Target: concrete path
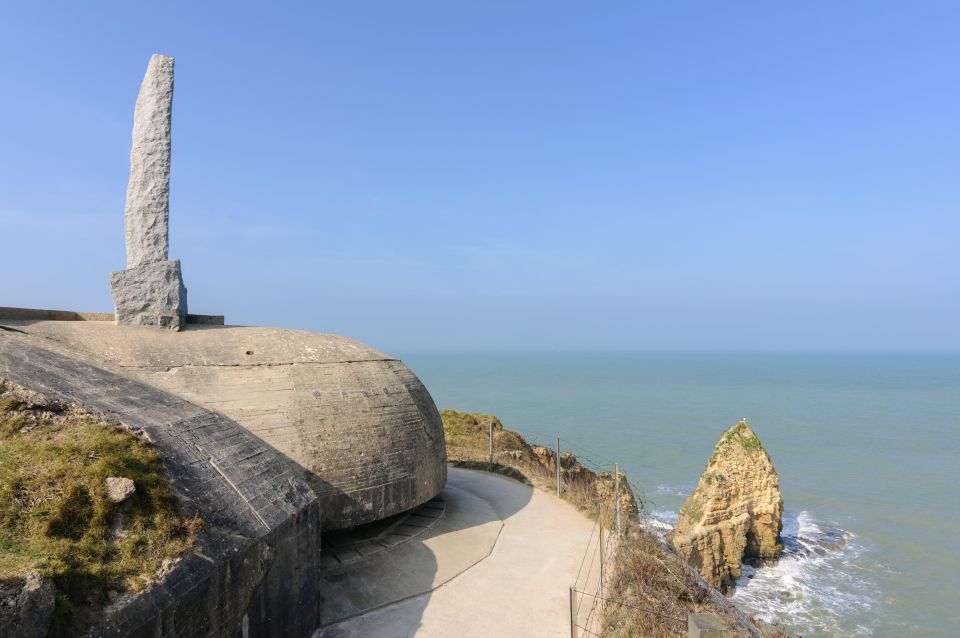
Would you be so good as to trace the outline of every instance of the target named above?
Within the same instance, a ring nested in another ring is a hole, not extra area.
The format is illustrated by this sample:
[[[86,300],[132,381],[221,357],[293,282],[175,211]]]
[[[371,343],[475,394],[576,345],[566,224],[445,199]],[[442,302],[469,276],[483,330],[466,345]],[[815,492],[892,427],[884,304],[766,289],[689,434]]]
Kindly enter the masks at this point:
[[[554,496],[500,476],[476,471],[450,468],[448,487],[443,494],[453,515],[459,517],[441,530],[439,524],[429,539],[407,543],[393,550],[386,559],[373,557],[360,573],[344,570],[343,578],[377,587],[381,601],[392,593],[397,601],[409,587],[433,589],[407,598],[318,630],[313,638],[394,637],[458,637],[523,636],[528,638],[569,636],[568,587],[574,582],[594,524],[572,506]],[[499,532],[491,544],[491,533]],[[490,511],[500,520],[491,520]]]

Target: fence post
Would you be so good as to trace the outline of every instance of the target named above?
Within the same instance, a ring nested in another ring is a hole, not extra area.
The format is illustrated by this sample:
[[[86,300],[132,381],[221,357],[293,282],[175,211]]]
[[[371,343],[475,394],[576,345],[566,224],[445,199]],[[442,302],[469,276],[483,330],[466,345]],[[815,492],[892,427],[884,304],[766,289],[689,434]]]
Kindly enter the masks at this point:
[[[557,440],[556,457],[556,472],[557,488],[557,492],[558,498],[561,494],[561,478],[560,455],[560,439],[558,436]]]
[[[489,469],[492,471],[494,463],[494,436],[493,425],[492,421],[488,424],[489,428]]]
[[[600,607],[603,608],[603,598],[605,597],[604,584],[604,544],[603,533],[602,504],[602,499],[598,504],[599,541],[600,562],[599,581],[599,585]]]
[[[615,480],[615,492],[614,494],[616,510],[616,529],[618,536],[622,534],[621,521],[621,512],[620,485],[620,478],[619,467],[617,463],[614,464]]]
[[[569,589],[570,628],[570,634],[571,638],[577,638],[577,618],[578,614],[577,612],[576,593],[575,589],[572,585]]]

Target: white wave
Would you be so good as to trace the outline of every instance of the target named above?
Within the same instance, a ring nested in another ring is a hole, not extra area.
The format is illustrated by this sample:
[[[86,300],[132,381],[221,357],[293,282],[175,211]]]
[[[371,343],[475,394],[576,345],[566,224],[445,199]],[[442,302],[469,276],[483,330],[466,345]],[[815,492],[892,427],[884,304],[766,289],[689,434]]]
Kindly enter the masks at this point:
[[[656,486],[654,490],[656,494],[686,497],[690,496],[696,487],[696,484],[692,483],[684,483],[680,484],[661,484]]]
[[[861,617],[878,603],[879,593],[877,587],[851,569],[853,563],[867,547],[855,541],[854,535],[837,527],[816,520],[806,511],[793,516],[785,515],[782,536],[786,547],[778,565],[756,569],[744,564],[732,601],[740,607],[767,622],[779,623],[804,635],[871,635],[871,629],[851,622],[852,617]]]
[[[670,532],[676,525],[678,521],[678,513],[668,510],[658,509],[654,509],[642,518],[642,524],[644,528],[655,534],[663,540],[668,532]]]
[[[655,509],[651,513],[652,519],[656,521],[656,523],[662,526],[666,526],[672,528],[676,525],[679,519],[679,516],[677,512],[669,510]]]

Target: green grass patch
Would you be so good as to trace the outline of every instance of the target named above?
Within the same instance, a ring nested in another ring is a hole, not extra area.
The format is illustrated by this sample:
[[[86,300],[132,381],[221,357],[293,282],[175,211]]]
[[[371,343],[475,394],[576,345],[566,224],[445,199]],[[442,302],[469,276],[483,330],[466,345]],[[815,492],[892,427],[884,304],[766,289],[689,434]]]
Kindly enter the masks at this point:
[[[758,437],[752,431],[745,420],[741,420],[725,432],[721,438],[721,442],[736,443],[742,446],[746,451],[754,451],[763,449],[762,445]]]
[[[3,397],[0,407],[8,408],[0,416],[0,482],[0,578],[15,577],[34,569],[53,582],[58,592],[50,636],[76,636],[96,618],[97,611],[107,600],[108,592],[138,591],[151,582],[165,558],[175,557],[193,545],[201,522],[183,517],[163,471],[161,459],[147,443],[118,426],[94,422],[81,416],[41,420],[12,397]],[[122,506],[111,502],[106,495],[105,479],[114,475],[133,479],[137,491]]]
[[[444,428],[445,436],[471,436],[479,434],[487,434],[489,425],[493,425],[495,431],[504,430],[501,421],[496,416],[479,413],[471,413],[448,409],[443,409],[440,413]]]

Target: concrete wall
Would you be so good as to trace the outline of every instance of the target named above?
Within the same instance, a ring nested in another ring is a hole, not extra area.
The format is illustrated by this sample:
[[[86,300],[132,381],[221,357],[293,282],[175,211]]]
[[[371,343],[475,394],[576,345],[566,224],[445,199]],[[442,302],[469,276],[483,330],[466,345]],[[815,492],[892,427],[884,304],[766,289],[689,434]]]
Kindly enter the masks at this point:
[[[102,321],[113,322],[117,319],[115,313],[99,312],[84,312],[38,309],[7,307],[0,307],[0,320],[59,321]],[[224,315],[207,315],[187,314],[187,324],[224,325]]]

